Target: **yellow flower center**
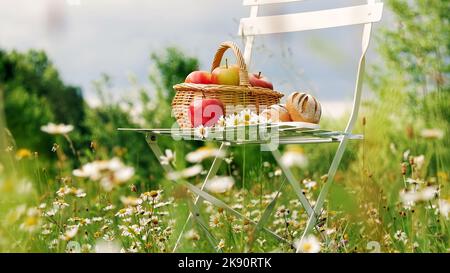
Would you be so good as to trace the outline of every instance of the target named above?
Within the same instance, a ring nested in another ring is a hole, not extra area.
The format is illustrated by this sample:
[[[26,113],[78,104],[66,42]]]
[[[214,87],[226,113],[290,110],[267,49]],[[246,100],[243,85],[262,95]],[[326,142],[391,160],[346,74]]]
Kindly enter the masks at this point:
[[[32,217],[27,217],[24,223],[25,226],[30,227],[36,226],[38,222],[38,218],[34,216],[30,216]]]
[[[312,248],[312,244],[310,243],[304,243],[303,246],[303,251],[306,252],[310,252]]]

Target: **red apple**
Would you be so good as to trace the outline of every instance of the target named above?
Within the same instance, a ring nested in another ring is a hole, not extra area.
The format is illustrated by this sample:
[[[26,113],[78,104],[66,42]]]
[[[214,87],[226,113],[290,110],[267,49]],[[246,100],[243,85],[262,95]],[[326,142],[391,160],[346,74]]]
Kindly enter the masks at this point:
[[[239,66],[235,65],[228,66],[227,60],[225,66],[223,66],[215,68],[212,72],[211,78],[213,83],[215,84],[224,85],[231,85],[238,86],[239,84]]]
[[[223,103],[217,99],[194,99],[191,103],[189,107],[189,114],[191,122],[192,127],[197,127],[201,125],[208,126],[214,126],[217,122],[221,116],[223,116],[225,112]]]
[[[273,84],[269,81],[267,77],[261,75],[261,72],[257,73],[250,73],[249,76],[249,81],[252,87],[260,87],[269,89],[273,90]]]
[[[204,71],[193,71],[195,72],[191,72],[186,78],[185,83],[205,84],[211,84],[211,73]]]

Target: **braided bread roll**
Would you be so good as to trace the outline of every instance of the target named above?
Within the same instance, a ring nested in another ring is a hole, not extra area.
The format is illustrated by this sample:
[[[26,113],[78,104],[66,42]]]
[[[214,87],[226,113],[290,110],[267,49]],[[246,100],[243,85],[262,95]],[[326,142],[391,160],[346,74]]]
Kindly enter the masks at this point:
[[[280,104],[270,106],[267,110],[266,108],[261,114],[263,116],[267,119],[269,119],[273,122],[288,122],[292,121],[288,111],[286,107],[284,105]]]
[[[311,95],[304,93],[298,92],[294,92],[287,98],[286,107],[289,112],[290,116],[293,121],[305,122],[314,123],[318,124],[320,120],[321,116],[321,104]]]

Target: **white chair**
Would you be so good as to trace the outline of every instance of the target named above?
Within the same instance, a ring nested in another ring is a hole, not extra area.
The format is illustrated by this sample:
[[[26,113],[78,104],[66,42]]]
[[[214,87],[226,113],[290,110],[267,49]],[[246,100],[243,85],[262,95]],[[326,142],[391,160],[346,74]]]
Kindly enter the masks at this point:
[[[251,59],[252,49],[254,42],[255,36],[279,33],[304,31],[346,26],[360,24],[364,24],[362,36],[361,53],[357,70],[352,111],[345,129],[344,133],[350,135],[357,119],[360,106],[364,73],[366,53],[369,45],[372,27],[372,24],[381,20],[383,8],[383,3],[376,0],[368,0],[367,4],[363,5],[301,13],[282,15],[258,17],[258,13],[260,6],[272,4],[304,1],[302,0],[243,0],[244,6],[251,6],[250,17],[241,20],[238,34],[246,38],[244,57],[245,61],[249,66]],[[313,228],[322,209],[325,198],[331,185],[347,144],[349,138],[344,135],[341,139],[337,150],[328,173],[327,181],[322,190],[314,207],[313,213],[309,212],[310,216],[307,226],[303,234],[305,235]],[[289,170],[278,162],[283,169],[289,180],[294,179]],[[309,205],[303,201],[302,203],[306,210]]]
[[[329,170],[327,180],[320,193],[313,208],[307,199],[290,169],[283,163],[281,154],[278,149],[271,149],[272,153],[309,217],[307,224],[300,239],[312,231],[320,217],[326,196],[332,183],[348,141],[352,139],[362,139],[361,135],[353,135],[352,130],[357,119],[361,98],[366,53],[369,45],[372,24],[382,19],[383,3],[373,0],[369,0],[363,5],[291,14],[259,17],[257,12],[264,5],[303,1],[307,0],[243,0],[243,5],[251,7],[250,17],[241,19],[238,33],[245,38],[245,46],[244,57],[246,64],[250,64],[255,36],[266,35],[277,33],[294,32],[346,26],[359,24],[363,24],[361,51],[357,72],[352,111],[346,127],[343,131],[329,131],[318,129],[313,126],[306,124],[300,127],[281,126],[275,125],[273,127],[277,133],[278,144],[314,144],[338,142],[338,147]],[[173,250],[176,251],[188,222],[193,218],[206,235],[212,246],[217,242],[203,221],[197,204],[200,197],[207,200],[216,206],[223,208],[238,217],[246,219],[255,225],[255,232],[261,230],[267,232],[280,241],[286,242],[288,241],[274,232],[249,219],[217,198],[202,190],[208,180],[215,176],[222,161],[221,157],[216,157],[200,189],[186,181],[174,180],[173,182],[186,186],[189,190],[197,195],[197,199],[190,206],[191,212],[183,227]],[[135,131],[145,133],[147,141],[151,149],[159,160],[163,154],[157,144],[157,137],[163,135],[180,136],[184,134],[192,135],[192,131],[169,129],[129,129],[123,128],[118,130]],[[224,152],[230,145],[253,144],[266,145],[264,141],[242,141],[222,139],[220,149]],[[167,172],[173,172],[171,165],[162,165]],[[278,195],[267,208],[272,207]]]

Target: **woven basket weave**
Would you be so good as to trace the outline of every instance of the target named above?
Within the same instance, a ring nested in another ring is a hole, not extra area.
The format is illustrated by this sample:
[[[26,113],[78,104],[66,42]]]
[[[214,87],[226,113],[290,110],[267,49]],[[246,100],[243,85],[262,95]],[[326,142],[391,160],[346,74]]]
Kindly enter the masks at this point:
[[[220,66],[221,61],[224,54],[227,49],[232,49],[237,59],[237,62],[240,69],[239,73],[240,79],[239,86],[208,84],[201,84],[183,83],[175,85],[176,94],[172,102],[172,111],[178,123],[181,128],[187,128],[191,127],[189,115],[189,106],[195,98],[212,98],[221,100],[225,107],[225,111],[231,106],[250,107],[255,111],[259,112],[265,108],[278,103],[283,96],[280,92],[274,91],[270,89],[258,87],[252,87],[249,82],[247,67],[241,52],[237,45],[233,42],[223,42],[220,46],[216,53],[212,64],[211,71]]]

